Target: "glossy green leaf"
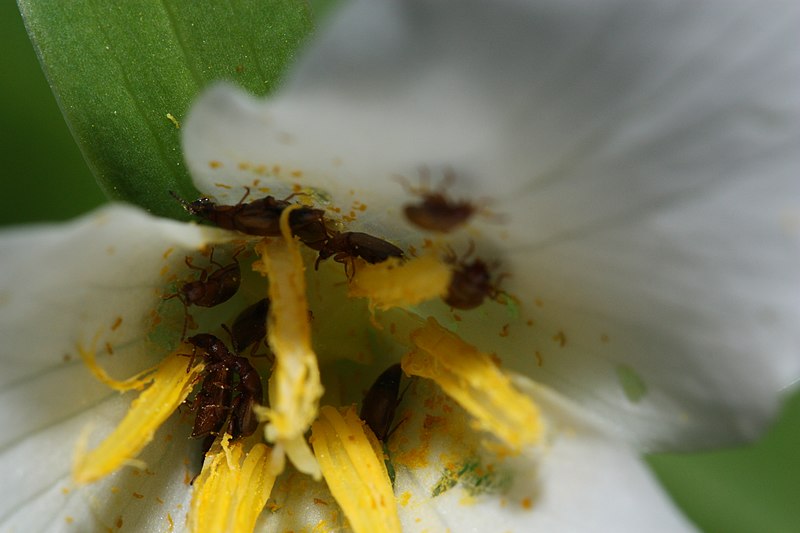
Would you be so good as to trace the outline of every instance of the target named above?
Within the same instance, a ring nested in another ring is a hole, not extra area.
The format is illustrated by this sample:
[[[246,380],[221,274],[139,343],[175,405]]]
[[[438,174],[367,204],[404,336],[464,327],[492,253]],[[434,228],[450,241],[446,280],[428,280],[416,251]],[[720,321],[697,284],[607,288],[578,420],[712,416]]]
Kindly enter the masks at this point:
[[[21,11],[47,77],[76,140],[103,189],[113,198],[136,203],[159,215],[185,219],[185,214],[168,191],[193,199],[198,193],[191,184],[180,150],[180,124],[195,95],[213,80],[228,79],[259,95],[267,94],[275,85],[312,26],[308,4],[301,0],[231,0],[223,1],[127,0],[118,3],[99,0],[18,0]]]

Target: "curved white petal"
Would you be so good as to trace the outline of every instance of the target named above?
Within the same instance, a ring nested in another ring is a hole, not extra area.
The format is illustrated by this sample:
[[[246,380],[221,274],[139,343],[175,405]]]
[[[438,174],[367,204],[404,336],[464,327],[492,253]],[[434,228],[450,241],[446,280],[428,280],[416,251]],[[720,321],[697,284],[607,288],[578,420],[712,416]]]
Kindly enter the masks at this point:
[[[5,446],[0,453],[0,464],[5,476],[2,506],[0,510],[0,526],[3,531],[104,531],[116,529],[121,526],[145,533],[169,531],[171,522],[178,531],[182,530],[191,493],[188,483],[199,471],[201,454],[198,442],[186,438],[192,429],[190,423],[176,415],[157,432],[153,442],[138,457],[148,465],[145,471],[124,468],[97,483],[83,487],[76,487],[71,480],[72,457],[76,438],[86,427],[99,428],[112,427],[126,413],[131,397],[112,397],[64,421],[39,430]]]
[[[147,339],[155,331],[152,312],[158,309],[167,279],[182,267],[185,255],[221,238],[220,231],[156,219],[135,208],[112,205],[67,225],[30,227],[0,232],[0,360],[4,366],[0,381],[0,467],[4,475],[0,512],[1,529],[62,531],[69,522],[80,531],[114,527],[118,517],[138,531],[164,530],[168,511],[177,522],[186,514],[177,507],[186,498],[184,459],[198,447],[197,442],[187,443],[188,422],[176,418],[158,433],[142,457],[149,467],[148,473],[126,468],[100,483],[86,488],[74,488],[70,477],[73,454],[82,430],[91,429],[91,444],[108,433],[121,419],[133,395],[119,395],[95,379],[77,355],[77,344],[88,347],[98,333],[98,361],[112,376],[123,379],[155,363],[168,349]],[[176,343],[179,332],[162,341]],[[141,512],[157,508],[157,513]]]
[[[351,531],[345,528],[346,519],[341,509],[337,504],[324,481],[314,481],[310,476],[297,472],[291,465],[277,481],[270,496],[271,500],[259,519],[256,532],[312,531],[316,528],[323,531]]]
[[[266,183],[279,190],[295,183],[324,189],[335,207],[360,216],[354,226],[418,246],[421,235],[409,229],[399,213],[409,196],[391,176],[401,174],[413,182],[421,164],[439,173],[451,167],[457,175],[453,196],[491,199],[491,209],[508,217],[504,226],[478,219],[472,226],[482,257],[499,258],[511,276],[503,285],[522,300],[524,319],[518,323],[500,313],[464,312],[481,331],[461,331],[484,347],[508,355],[509,364],[570,394],[609,418],[616,416],[631,440],[648,448],[707,445],[753,436],[774,410],[777,392],[800,376],[800,289],[799,258],[800,168],[800,60],[794,41],[800,26],[800,6],[792,2],[721,1],[493,2],[362,1],[348,6],[308,52],[279,96],[261,103],[219,86],[202,96],[183,129],[187,159],[199,189],[235,203],[241,193],[216,186]],[[641,377],[648,392],[634,402],[626,398],[619,383],[619,374]],[[494,338],[505,322],[513,322],[509,337]]]
[[[792,198],[776,199],[776,189],[788,194],[798,188],[794,174],[759,183],[739,181],[721,191],[643,216],[628,224],[601,227],[591,233],[542,249],[512,255],[508,269],[520,273],[508,286],[519,293],[535,295],[538,306],[535,330],[541,333],[533,344],[523,344],[523,337],[509,335],[506,349],[513,351],[534,348],[542,359],[515,360],[516,367],[565,391],[610,420],[619,420],[633,439],[648,448],[710,446],[739,437],[756,438],[782,398],[776,393],[791,386],[800,373],[800,276],[795,266],[800,263],[800,235],[782,219],[799,206],[800,191]]]
[[[635,451],[605,430],[601,422],[591,419],[578,407],[552,391],[518,376],[515,383],[539,405],[547,418],[550,430],[548,442],[541,449],[532,449],[517,457],[499,458],[486,451],[480,441],[488,436],[469,430],[468,415],[433,384],[425,380],[416,380],[407,391],[396,417],[399,426],[388,441],[390,460],[396,473],[395,494],[404,532],[445,531],[472,532],[499,531],[507,532],[554,531],[676,532],[693,530],[661,489]],[[333,531],[345,531],[346,520],[324,482],[317,482],[289,468],[276,483],[267,510],[260,516],[258,531],[295,531],[322,528]],[[442,483],[446,477],[458,471],[451,486]]]
[[[540,406],[550,425],[550,439],[542,448],[529,450],[520,456],[503,459],[487,454],[478,443],[480,436],[470,432],[460,419],[465,416],[461,409],[431,392],[432,387],[419,383],[413,386],[402,415],[407,417],[390,446],[397,471],[396,491],[404,531],[451,531],[468,532],[501,531],[513,532],[548,531],[580,532],[593,531],[635,532],[646,531],[676,532],[693,530],[665,495],[644,464],[630,447],[608,433],[578,408],[552,391],[524,380],[517,382]],[[402,464],[411,458],[421,464],[421,455],[428,461],[426,466],[406,469]]]

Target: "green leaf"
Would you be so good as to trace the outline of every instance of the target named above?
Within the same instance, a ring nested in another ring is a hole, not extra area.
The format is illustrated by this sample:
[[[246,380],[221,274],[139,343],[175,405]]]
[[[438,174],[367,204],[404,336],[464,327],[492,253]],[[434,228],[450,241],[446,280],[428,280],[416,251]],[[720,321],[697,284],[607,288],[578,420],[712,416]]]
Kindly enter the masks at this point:
[[[111,198],[137,203],[157,215],[186,219],[184,211],[167,192],[172,191],[192,200],[198,193],[192,184],[182,158],[179,126],[195,96],[210,82],[222,79],[231,81],[260,96],[272,90],[312,26],[308,4],[300,0],[230,0],[222,1],[130,0],[109,2],[101,0],[19,0],[19,6],[47,77],[76,140],[100,184]]]

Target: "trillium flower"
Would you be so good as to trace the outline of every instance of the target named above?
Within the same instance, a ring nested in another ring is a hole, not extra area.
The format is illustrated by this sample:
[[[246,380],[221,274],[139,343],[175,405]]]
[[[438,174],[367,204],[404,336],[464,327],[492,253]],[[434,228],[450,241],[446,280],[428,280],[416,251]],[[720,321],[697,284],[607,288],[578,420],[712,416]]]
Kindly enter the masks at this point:
[[[198,188],[221,203],[236,204],[245,189],[267,189],[278,198],[299,190],[351,230],[376,235],[409,250],[450,246],[458,256],[474,245],[474,255],[498,267],[492,272],[505,295],[463,312],[436,300],[385,313],[336,298],[325,276],[344,275],[332,261],[306,273],[325,404],[313,426],[312,446],[348,451],[335,427],[353,427],[347,405],[358,401],[377,375],[402,355],[404,370],[413,373],[413,355],[442,357],[428,367],[455,372],[455,379],[410,379],[388,445],[399,523],[407,531],[652,530],[676,531],[692,529],[671,505],[638,458],[642,451],[709,447],[754,438],[773,414],[780,396],[800,375],[798,169],[800,61],[791,46],[800,22],[800,9],[786,2],[609,2],[578,5],[562,2],[363,2],[348,5],[308,50],[277,97],[259,102],[225,85],[203,93],[184,124],[184,152]],[[77,487],[70,476],[77,442],[94,446],[126,417],[133,395],[119,395],[93,376],[79,356],[92,352],[107,375],[119,380],[160,364],[181,339],[182,312],[162,312],[165,297],[186,272],[185,257],[210,244],[233,253],[243,236],[221,230],[155,219],[132,208],[112,206],[68,225],[10,231],[1,236],[0,323],[3,368],[0,408],[4,428],[0,459],[6,482],[0,512],[3,528],[29,530],[126,528],[149,532],[184,528],[198,468],[199,443],[189,440],[192,413],[179,409],[125,467],[95,483]],[[340,527],[344,523],[334,475],[322,483],[289,467],[278,479],[256,528],[274,531]],[[440,238],[409,224],[402,206],[420,200],[407,186],[423,182],[420,173],[447,181],[447,194],[481,206],[465,227]],[[506,423],[507,438],[489,423],[531,408],[543,430],[509,455],[508,441],[530,429]],[[485,362],[491,352],[498,381],[472,381],[460,375],[459,356]],[[241,453],[231,445],[224,458],[232,470],[251,472]],[[407,336],[395,312],[421,322]],[[517,396],[499,396],[501,410],[491,398],[506,382]],[[282,447],[278,428],[269,442]],[[357,455],[347,471],[362,466]],[[475,417],[482,406],[493,415]]]

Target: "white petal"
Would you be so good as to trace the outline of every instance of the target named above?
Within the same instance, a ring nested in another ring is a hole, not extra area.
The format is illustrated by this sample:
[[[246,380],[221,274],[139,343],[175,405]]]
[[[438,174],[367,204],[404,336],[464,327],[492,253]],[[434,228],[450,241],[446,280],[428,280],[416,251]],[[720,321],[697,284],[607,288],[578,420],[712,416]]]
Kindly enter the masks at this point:
[[[344,528],[346,518],[330,492],[324,481],[315,481],[307,475],[298,472],[290,465],[277,481],[271,495],[271,501],[261,516],[256,531],[263,532],[312,531],[316,528],[326,531],[351,531]]]
[[[498,331],[508,317],[473,318],[483,330],[464,333],[501,353],[515,353],[512,365],[574,396],[609,418],[616,416],[630,440],[648,448],[712,445],[755,435],[775,409],[777,392],[800,376],[800,277],[797,273],[800,151],[800,58],[794,45],[800,26],[800,5],[792,2],[719,1],[495,2],[353,2],[311,48],[279,96],[261,103],[219,86],[202,97],[188,119],[184,140],[188,162],[200,189],[235,201],[240,191],[228,194],[214,184],[250,185],[256,179],[318,187],[330,193],[333,205],[348,211],[357,199],[368,208],[355,225],[417,245],[399,213],[408,196],[391,177],[401,173],[413,182],[419,165],[456,171],[455,197],[491,198],[491,209],[509,217],[506,225],[472,224],[481,233],[480,256],[500,258],[511,277],[505,286],[521,299],[537,326],[516,328],[506,340],[487,340],[486,331]],[[648,393],[636,402],[628,401],[619,384],[618,374],[642,377]],[[541,370],[533,364],[538,350],[545,363]]]
[[[500,459],[487,452],[479,443],[486,435],[474,433],[468,426],[468,415],[427,380],[415,380],[406,393],[395,420],[400,424],[389,440],[390,458],[396,472],[395,492],[404,532],[440,531],[476,532],[495,531],[513,532],[548,531],[611,531],[628,532],[651,531],[677,532],[693,530],[663,492],[646,467],[631,448],[608,433],[599,422],[591,419],[577,407],[555,393],[518,376],[515,383],[536,401],[547,417],[551,432],[550,439],[543,449],[533,449],[519,457]],[[323,482],[316,482],[290,469],[277,482],[271,496],[275,503],[261,517],[259,531],[311,530],[322,525],[338,532],[343,526],[343,515]],[[453,486],[433,496],[448,469],[458,470],[464,463],[481,460],[480,466],[461,476]]]
[[[92,485],[77,487],[71,482],[71,463],[76,436],[88,426],[93,428],[113,426],[127,411],[131,396],[112,398],[60,423],[43,428],[4,447],[0,453],[0,465],[5,475],[2,506],[0,510],[0,526],[3,531],[103,531],[115,529],[120,526],[145,533],[169,531],[170,520],[179,532],[184,522],[191,492],[188,482],[199,472],[199,442],[185,438],[191,431],[191,424],[177,414],[157,432],[154,441],[139,457],[148,467],[143,471],[127,467]]]
[[[233,96],[228,90],[211,89],[193,110],[184,130],[185,152],[198,188],[229,198],[216,184],[250,184],[262,164],[267,175],[279,164],[278,178],[328,189],[336,196],[368,191],[403,197],[401,188],[389,178],[394,173],[414,173],[419,165],[452,165],[459,174],[458,183],[472,195],[511,200],[521,192],[537,193],[536,241],[631,209],[618,195],[656,170],[644,156],[630,169],[616,156],[635,142],[641,156],[680,155],[669,181],[653,184],[636,199],[641,203],[701,185],[696,174],[685,169],[712,147],[731,156],[732,141],[750,143],[758,133],[775,130],[770,142],[789,142],[797,127],[785,114],[799,104],[791,74],[800,61],[790,46],[798,15],[796,6],[780,1],[765,9],[763,2],[596,2],[586,6],[566,3],[471,2],[468,10],[461,2],[354,2],[318,40],[299,64],[283,91],[268,103]],[[562,217],[565,207],[583,207],[588,197],[595,202],[592,210],[570,209],[569,217]],[[697,137],[716,133],[720,136],[698,150]],[[211,160],[224,164],[213,170]]]
[[[599,228],[591,234],[538,250],[520,251],[508,266],[516,276],[508,284],[513,293],[535,295],[541,307],[536,314],[536,328],[528,335],[509,335],[508,350],[536,349],[541,357],[541,369],[534,358],[516,361],[517,368],[555,386],[610,420],[621,421],[632,440],[648,448],[708,446],[757,436],[781,400],[777,392],[789,387],[800,375],[800,263],[800,234],[787,228],[782,218],[797,206],[800,191],[794,175],[762,183],[739,181],[716,195],[688,200],[663,212],[659,210],[623,225]],[[641,380],[641,391],[631,390],[626,400],[625,381],[636,390],[635,380]],[[790,195],[784,202],[776,197],[776,189]],[[556,337],[561,332],[566,340],[563,347]]]
[[[419,401],[415,384],[403,413],[410,416],[398,432],[399,449],[392,452],[398,473],[396,487],[404,531],[457,531],[461,532],[506,531],[510,532],[555,531],[573,532],[600,531],[630,532],[651,531],[678,532],[693,529],[675,508],[632,449],[609,434],[572,404],[552,391],[520,379],[522,388],[535,399],[550,422],[552,440],[542,448],[503,461],[481,451],[477,436],[449,422],[443,423],[441,418],[458,419],[464,415],[459,408],[425,392]],[[425,456],[430,460],[429,466],[415,469],[404,468],[402,455],[407,449],[405,442],[414,432],[430,434]],[[448,469],[452,472],[461,469],[462,474],[448,490],[442,482]]]
[[[166,349],[146,339],[153,330],[151,311],[158,309],[168,276],[183,265],[184,256],[221,237],[218,231],[158,219],[126,206],[110,206],[67,225],[27,227],[0,233],[0,326],[2,373],[0,379],[0,468],[4,473],[3,496],[0,500],[0,525],[19,530],[62,530],[70,520],[80,531],[115,525],[116,513],[145,530],[156,527],[141,509],[161,505],[158,530],[163,530],[166,511],[182,521],[175,507],[187,491],[183,482],[183,461],[189,447],[187,422],[178,430],[175,422],[155,438],[162,443],[169,432],[177,446],[150,446],[143,457],[154,474],[135,475],[129,468],[88,489],[74,489],[70,477],[74,449],[83,428],[91,427],[93,439],[102,437],[121,419],[133,395],[121,396],[97,381],[77,356],[77,343],[88,346],[95,334],[100,333],[98,361],[116,378],[127,378],[162,357]],[[179,480],[182,491],[169,492],[173,478]],[[111,486],[118,486],[121,492],[112,495]],[[169,503],[159,505],[155,496]],[[142,502],[133,492],[146,496]]]

